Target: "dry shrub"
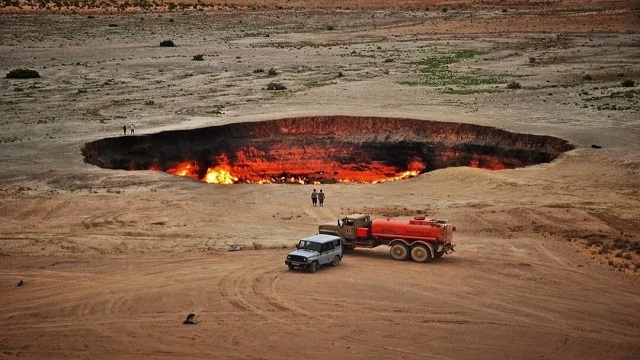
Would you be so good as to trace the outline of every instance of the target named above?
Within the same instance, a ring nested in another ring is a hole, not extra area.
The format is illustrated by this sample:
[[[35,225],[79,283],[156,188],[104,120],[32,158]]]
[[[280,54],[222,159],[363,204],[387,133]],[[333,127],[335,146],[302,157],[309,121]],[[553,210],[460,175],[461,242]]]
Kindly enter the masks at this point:
[[[622,87],[633,87],[635,86],[635,82],[632,80],[630,79],[626,79],[622,81],[621,84]]]
[[[521,84],[520,83],[515,81],[512,81],[508,83],[506,87],[508,88],[506,89],[519,89],[521,88]]]
[[[176,46],[174,42],[171,40],[163,40],[163,41],[159,43],[161,44],[158,46],[163,47],[174,47]]]
[[[272,82],[267,85],[267,90],[285,90],[287,89],[286,86],[276,82]]]
[[[29,69],[25,69],[19,68],[21,69],[14,69],[10,71],[6,74],[6,78],[13,79],[21,79],[36,78],[40,78],[40,74],[35,70]]]

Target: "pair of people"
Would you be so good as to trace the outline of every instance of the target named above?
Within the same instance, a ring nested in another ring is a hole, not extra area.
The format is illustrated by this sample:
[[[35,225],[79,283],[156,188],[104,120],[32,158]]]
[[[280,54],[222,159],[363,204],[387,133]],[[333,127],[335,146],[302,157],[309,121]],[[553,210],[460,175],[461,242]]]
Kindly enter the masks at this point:
[[[322,207],[324,202],[325,196],[325,192],[324,194],[321,188],[319,192],[316,192],[316,189],[313,189],[313,191],[311,195],[312,205],[317,207],[319,202],[319,206]]]
[[[127,133],[127,128],[131,129],[130,130],[130,134],[133,135],[134,135],[135,126],[134,123],[132,123],[128,125],[127,124],[123,125],[123,131],[125,136]]]

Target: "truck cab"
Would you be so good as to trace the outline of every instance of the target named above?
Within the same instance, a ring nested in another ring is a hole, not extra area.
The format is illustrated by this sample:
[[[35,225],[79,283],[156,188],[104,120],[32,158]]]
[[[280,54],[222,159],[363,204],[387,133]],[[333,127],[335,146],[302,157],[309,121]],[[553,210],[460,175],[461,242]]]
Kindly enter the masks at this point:
[[[369,228],[371,221],[370,215],[364,214],[351,214],[340,219],[336,222],[327,223],[319,225],[319,234],[324,234],[338,236],[342,241],[343,246],[348,249],[352,249],[355,247],[355,243],[358,237],[357,230],[359,228]]]

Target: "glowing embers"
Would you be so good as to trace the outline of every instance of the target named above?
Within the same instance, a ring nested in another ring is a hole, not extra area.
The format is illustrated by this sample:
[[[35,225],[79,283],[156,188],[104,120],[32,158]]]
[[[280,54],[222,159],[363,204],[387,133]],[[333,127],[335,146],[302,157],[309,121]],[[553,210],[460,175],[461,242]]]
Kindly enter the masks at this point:
[[[370,183],[380,183],[390,181],[402,180],[417,176],[426,170],[426,165],[418,160],[408,161],[408,164],[399,167],[395,166],[389,166],[379,161],[375,161],[368,164],[364,170],[361,166],[336,171],[334,177],[338,182],[345,183],[349,182]]]
[[[260,162],[249,164],[245,160],[239,164],[230,164],[225,156],[216,158],[217,165],[210,167],[204,166],[195,161],[186,161],[171,165],[164,170],[156,165],[152,165],[148,170],[162,171],[179,176],[187,177],[213,184],[231,184],[244,183],[267,184],[309,184],[334,183],[338,182],[377,183],[406,179],[417,176],[425,169],[425,165],[417,161],[411,162],[408,166],[409,170],[401,170],[376,162],[365,167],[348,164],[339,164],[335,162],[329,162],[313,161],[313,168],[308,166],[302,166],[298,168],[292,168],[278,162],[270,163]],[[217,162],[223,158],[224,162]]]
[[[408,158],[404,160],[395,160],[396,164],[389,164],[389,161],[375,160],[370,158],[369,151],[342,144],[324,145],[326,144],[307,144],[303,147],[287,146],[280,144],[273,144],[264,150],[253,146],[243,146],[233,150],[229,149],[223,154],[211,155],[207,157],[199,156],[199,160],[186,160],[175,163],[163,163],[161,159],[156,159],[148,170],[164,171],[171,174],[188,177],[208,183],[223,184],[249,183],[262,184],[278,183],[299,184],[314,184],[343,182],[374,183],[406,179],[417,176],[426,169],[426,165],[418,158]]]
[[[386,178],[382,178],[377,180],[367,181],[363,181],[365,182],[376,183],[380,183],[390,181],[394,181],[407,179],[409,178],[418,176],[421,173],[417,171],[405,171],[394,176]],[[352,182],[351,180],[347,179],[338,179],[338,181],[344,183],[348,182]]]

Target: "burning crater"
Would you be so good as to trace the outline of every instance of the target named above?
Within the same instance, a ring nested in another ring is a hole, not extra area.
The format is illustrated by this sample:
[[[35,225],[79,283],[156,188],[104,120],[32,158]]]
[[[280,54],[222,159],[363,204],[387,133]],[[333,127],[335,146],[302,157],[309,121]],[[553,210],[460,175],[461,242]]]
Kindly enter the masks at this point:
[[[142,170],[162,171],[211,183],[316,183],[361,182],[371,183],[408,178],[429,171],[454,166],[466,166],[496,170],[522,167],[534,164],[549,162],[564,152],[574,148],[565,140],[547,136],[514,133],[491,127],[470,124],[438,122],[410,119],[340,116],[323,116],[283,119],[259,122],[237,123],[191,130],[168,131],[144,136],[125,136],[103,139],[87,143],[82,150],[85,162],[109,169]]]

